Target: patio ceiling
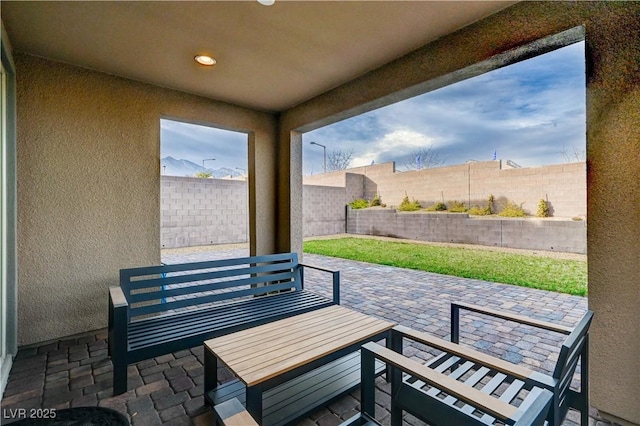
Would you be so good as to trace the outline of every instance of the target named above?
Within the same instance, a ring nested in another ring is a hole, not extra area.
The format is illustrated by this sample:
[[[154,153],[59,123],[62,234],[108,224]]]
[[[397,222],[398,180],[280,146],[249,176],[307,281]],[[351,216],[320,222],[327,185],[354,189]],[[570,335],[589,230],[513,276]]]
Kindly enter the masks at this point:
[[[116,75],[265,111],[283,111],[329,90],[412,51],[421,46],[511,5],[514,1],[469,1],[465,2],[397,1],[302,2],[277,0],[274,6],[263,6],[256,1],[161,2],[34,2],[2,1],[2,19],[15,50]],[[214,67],[206,68],[193,62],[198,53],[209,53],[219,61]]]

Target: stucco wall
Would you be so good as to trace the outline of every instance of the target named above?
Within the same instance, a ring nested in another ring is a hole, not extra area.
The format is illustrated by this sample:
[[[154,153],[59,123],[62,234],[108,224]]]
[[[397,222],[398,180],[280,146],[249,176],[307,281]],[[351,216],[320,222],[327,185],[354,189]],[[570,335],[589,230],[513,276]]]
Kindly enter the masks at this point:
[[[160,263],[160,118],[165,117],[209,124],[250,133],[250,151],[249,174],[262,180],[251,182],[266,207],[254,221],[252,249],[267,252],[274,248],[275,210],[268,207],[275,203],[275,119],[272,115],[253,111],[26,55],[16,54],[18,128],[17,129],[18,181],[19,344],[38,342],[107,326],[107,287],[118,284],[118,271],[122,268]]]
[[[305,132],[477,75],[496,66],[508,64],[544,52],[548,47],[536,41],[578,26],[584,26],[586,45],[587,83],[587,223],[589,273],[589,307],[595,311],[591,342],[591,404],[602,412],[611,414],[627,423],[640,424],[640,393],[636,390],[640,371],[640,246],[640,186],[638,182],[640,171],[640,80],[640,2],[521,2],[513,6],[425,46],[411,53],[285,112],[280,121],[280,144],[287,144],[292,131]],[[301,198],[291,197],[292,209],[301,208]],[[537,44],[517,51],[511,50],[533,42]],[[302,159],[300,155],[292,160],[301,165]],[[301,223],[290,222],[291,227],[302,227]]]
[[[425,208],[443,199],[447,202],[455,200],[464,203],[468,206],[478,205],[484,206],[489,195],[494,194],[498,208],[508,201],[521,205],[529,214],[535,215],[539,201],[543,198],[549,202],[553,216],[560,217],[586,216],[586,163],[573,163],[514,169],[501,169],[501,161],[489,161],[395,173],[392,163],[361,167],[328,173],[305,176],[303,183],[311,185],[347,186],[350,197],[347,201],[359,198],[371,199],[378,193],[385,204],[392,206],[398,206],[406,193],[411,198],[417,199]],[[361,181],[354,180],[350,175],[361,176]]]

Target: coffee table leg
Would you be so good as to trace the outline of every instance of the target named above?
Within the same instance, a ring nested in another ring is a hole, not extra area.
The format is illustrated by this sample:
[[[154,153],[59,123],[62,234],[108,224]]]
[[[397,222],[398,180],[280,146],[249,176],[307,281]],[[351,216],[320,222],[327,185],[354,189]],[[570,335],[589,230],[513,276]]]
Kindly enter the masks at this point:
[[[206,346],[204,352],[204,389],[205,393],[217,387],[217,358]]]
[[[246,409],[256,421],[258,424],[262,424],[262,390],[260,385],[255,386],[248,386],[246,389]]]

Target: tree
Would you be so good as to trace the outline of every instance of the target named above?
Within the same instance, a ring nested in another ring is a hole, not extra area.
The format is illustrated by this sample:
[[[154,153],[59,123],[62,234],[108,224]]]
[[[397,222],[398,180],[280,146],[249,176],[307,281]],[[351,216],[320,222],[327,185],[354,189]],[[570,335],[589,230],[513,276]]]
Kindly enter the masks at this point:
[[[441,158],[438,152],[434,150],[432,144],[427,147],[424,147],[412,152],[408,160],[402,163],[406,170],[413,170],[436,167],[444,165],[446,160]]]
[[[563,148],[561,153],[566,163],[575,162],[582,162],[586,161],[586,151],[578,149],[577,145],[572,145],[573,150],[572,154],[568,152],[564,143],[563,144]]]
[[[353,148],[349,149],[339,149],[331,151],[327,154],[327,162],[326,166],[327,172],[332,171],[344,170],[349,168],[354,153],[354,149]]]

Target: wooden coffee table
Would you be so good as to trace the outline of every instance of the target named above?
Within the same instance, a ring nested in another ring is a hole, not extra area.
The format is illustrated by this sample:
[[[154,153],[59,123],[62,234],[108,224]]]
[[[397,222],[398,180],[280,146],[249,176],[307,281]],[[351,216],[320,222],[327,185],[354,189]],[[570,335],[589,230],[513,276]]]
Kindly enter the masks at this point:
[[[247,409],[259,424],[283,424],[292,422],[314,409],[353,390],[360,382],[360,359],[358,350],[362,344],[386,338],[394,324],[341,306],[335,305],[205,341],[205,395],[210,403],[216,404],[235,397],[244,402]],[[239,380],[217,386],[217,359],[227,366]]]

